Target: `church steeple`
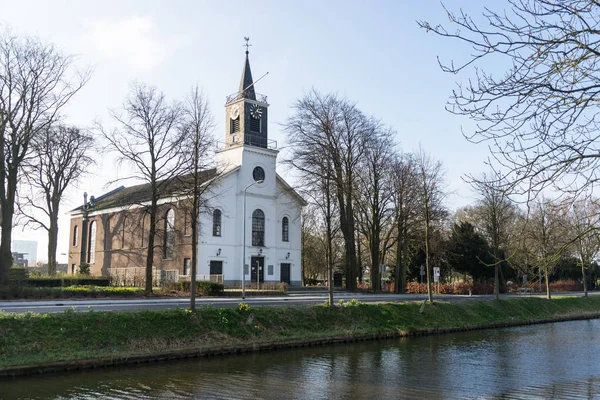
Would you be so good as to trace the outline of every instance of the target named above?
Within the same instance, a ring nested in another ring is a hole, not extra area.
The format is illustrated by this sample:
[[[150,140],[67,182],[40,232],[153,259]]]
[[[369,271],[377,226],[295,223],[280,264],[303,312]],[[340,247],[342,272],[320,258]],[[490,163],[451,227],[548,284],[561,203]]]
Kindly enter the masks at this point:
[[[245,36],[246,44],[246,55],[239,88],[238,92],[227,97],[225,106],[226,112],[226,146],[248,145],[258,147],[268,148],[273,145],[268,140],[268,105],[266,96],[256,93],[252,76],[249,60],[249,38]]]
[[[239,98],[243,98],[252,100],[256,100],[256,95],[253,83],[253,80],[251,72],[248,54],[250,53],[246,49],[246,54],[245,63],[241,78],[239,90]]]

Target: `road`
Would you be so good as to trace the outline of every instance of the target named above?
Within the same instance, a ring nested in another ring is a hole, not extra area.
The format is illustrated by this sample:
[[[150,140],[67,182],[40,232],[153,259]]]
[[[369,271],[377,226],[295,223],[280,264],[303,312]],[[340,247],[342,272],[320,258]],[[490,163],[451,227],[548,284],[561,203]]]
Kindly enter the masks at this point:
[[[77,312],[92,311],[121,311],[183,309],[189,308],[189,299],[179,298],[156,298],[144,299],[91,299],[81,300],[63,299],[36,301],[0,301],[0,311],[10,313],[24,313],[28,312],[43,313],[57,313],[72,309]],[[236,307],[241,302],[254,306],[296,306],[321,304],[328,300],[326,293],[320,294],[291,294],[283,296],[251,297],[244,299],[240,297],[228,297],[198,298],[195,305],[199,308],[210,307]],[[424,301],[427,295],[397,294],[382,294],[340,293],[336,292],[334,296],[336,303],[340,300],[348,301],[352,299],[362,302]],[[457,295],[434,295],[434,300],[443,301],[465,301],[487,299],[492,299],[494,295],[461,296]],[[545,297],[545,295],[513,294],[501,295],[501,298],[520,297]],[[553,296],[583,296],[582,292],[569,292],[571,293],[553,294]],[[590,292],[591,295],[598,295],[600,292]]]

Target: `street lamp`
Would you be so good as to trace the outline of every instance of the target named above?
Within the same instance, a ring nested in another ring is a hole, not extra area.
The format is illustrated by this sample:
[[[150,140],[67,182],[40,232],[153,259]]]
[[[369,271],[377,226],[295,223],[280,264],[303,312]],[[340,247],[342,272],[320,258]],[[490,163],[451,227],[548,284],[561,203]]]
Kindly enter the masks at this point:
[[[259,179],[246,186],[244,190],[243,201],[243,245],[242,268],[242,299],[245,299],[245,264],[246,242],[246,198],[247,190],[254,185],[262,183],[264,181],[261,179]]]

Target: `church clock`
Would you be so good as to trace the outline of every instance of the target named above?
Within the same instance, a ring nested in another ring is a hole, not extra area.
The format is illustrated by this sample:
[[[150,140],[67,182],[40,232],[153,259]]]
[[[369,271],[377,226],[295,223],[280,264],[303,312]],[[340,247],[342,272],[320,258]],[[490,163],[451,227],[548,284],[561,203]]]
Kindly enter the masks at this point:
[[[262,116],[263,111],[261,106],[257,105],[258,104],[253,104],[250,108],[250,114],[252,118],[256,119],[260,119]]]

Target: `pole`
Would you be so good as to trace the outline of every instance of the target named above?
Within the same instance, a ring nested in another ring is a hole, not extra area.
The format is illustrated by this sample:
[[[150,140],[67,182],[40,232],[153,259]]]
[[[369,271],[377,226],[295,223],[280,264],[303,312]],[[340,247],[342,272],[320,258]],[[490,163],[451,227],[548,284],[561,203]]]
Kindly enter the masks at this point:
[[[257,259],[256,265],[257,277],[257,290],[260,290],[260,263]]]
[[[258,183],[262,183],[262,180],[259,180],[252,183],[245,187],[243,197],[243,231],[242,233],[243,237],[242,268],[242,299],[245,299],[245,266],[246,244],[246,198],[247,190],[252,186]]]

